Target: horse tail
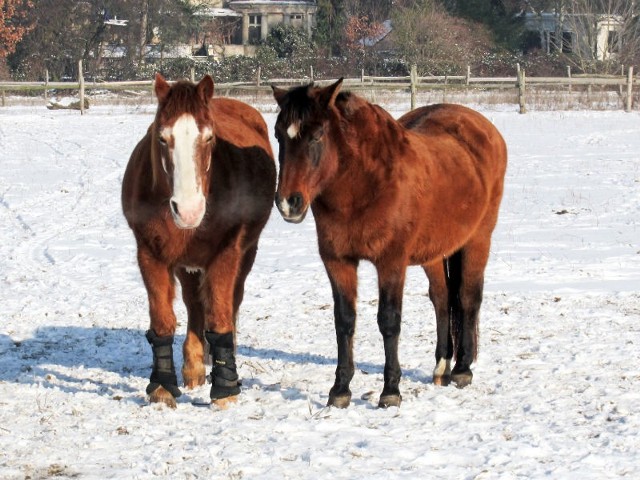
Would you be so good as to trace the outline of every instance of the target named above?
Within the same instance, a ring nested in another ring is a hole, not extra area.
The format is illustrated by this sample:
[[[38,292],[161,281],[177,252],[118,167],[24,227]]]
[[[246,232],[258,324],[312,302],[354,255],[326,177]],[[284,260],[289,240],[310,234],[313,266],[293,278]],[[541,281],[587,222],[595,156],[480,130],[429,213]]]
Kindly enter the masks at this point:
[[[458,344],[462,330],[463,314],[460,294],[462,279],[462,250],[459,250],[452,255],[444,259],[444,264],[446,283],[448,291],[448,304],[450,328],[454,351],[454,355],[457,361]]]

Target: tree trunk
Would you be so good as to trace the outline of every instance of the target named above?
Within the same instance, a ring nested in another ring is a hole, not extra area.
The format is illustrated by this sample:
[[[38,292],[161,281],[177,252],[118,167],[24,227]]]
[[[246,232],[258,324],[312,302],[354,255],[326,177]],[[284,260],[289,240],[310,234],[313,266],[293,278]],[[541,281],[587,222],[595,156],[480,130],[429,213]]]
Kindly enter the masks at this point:
[[[146,45],[148,21],[149,0],[142,0],[141,5],[142,9],[141,9],[140,32],[138,45],[139,47],[138,58],[141,64],[144,62],[145,49]]]

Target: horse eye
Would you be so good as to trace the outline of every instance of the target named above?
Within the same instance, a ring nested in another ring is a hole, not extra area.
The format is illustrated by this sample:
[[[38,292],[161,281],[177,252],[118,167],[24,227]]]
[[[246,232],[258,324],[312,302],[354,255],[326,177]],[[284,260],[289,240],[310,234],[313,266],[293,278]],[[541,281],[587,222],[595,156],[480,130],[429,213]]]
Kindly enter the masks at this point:
[[[205,141],[207,143],[212,143],[214,138],[214,137],[215,136],[211,135],[207,137],[206,136]]]
[[[159,143],[163,145],[167,145],[167,141],[164,137],[160,136],[158,139]]]
[[[312,136],[311,141],[315,142],[319,142],[322,138],[324,135],[324,129],[322,128],[315,131]]]

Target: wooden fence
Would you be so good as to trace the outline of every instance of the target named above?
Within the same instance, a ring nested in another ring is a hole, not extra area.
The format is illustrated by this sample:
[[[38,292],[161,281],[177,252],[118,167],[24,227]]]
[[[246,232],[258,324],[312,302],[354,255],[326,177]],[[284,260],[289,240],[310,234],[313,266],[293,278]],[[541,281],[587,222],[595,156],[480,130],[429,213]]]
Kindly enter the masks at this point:
[[[628,68],[627,75],[593,76],[572,76],[569,68],[567,77],[527,77],[518,65],[515,77],[473,77],[468,67],[466,75],[454,76],[431,76],[421,77],[417,75],[416,68],[412,68],[410,76],[388,77],[368,76],[363,74],[358,78],[344,78],[344,85],[351,90],[372,90],[405,91],[411,94],[411,109],[415,108],[417,95],[421,91],[441,89],[487,89],[496,88],[505,90],[514,89],[517,94],[520,113],[527,113],[527,89],[537,87],[565,87],[570,93],[573,86],[604,87],[618,86],[619,93],[624,99],[624,110],[630,112],[633,107],[633,88],[636,83],[633,73],[633,67]],[[87,90],[97,89],[110,91],[133,90],[151,90],[153,81],[95,82],[86,82],[82,76],[76,81],[66,82],[0,82],[0,91],[3,107],[6,103],[5,98],[7,92],[27,92],[42,91],[46,100],[49,90],[70,90],[79,92],[81,113],[84,108],[84,95]],[[308,78],[294,79],[280,78],[262,79],[259,68],[256,78],[253,82],[232,82],[215,84],[218,90],[231,90],[249,93],[270,92],[270,84],[285,85],[303,85],[313,80],[313,70]],[[331,80],[316,80],[317,83],[325,83]],[[194,73],[193,68],[190,75],[193,81]],[[78,70],[82,72],[81,63]]]

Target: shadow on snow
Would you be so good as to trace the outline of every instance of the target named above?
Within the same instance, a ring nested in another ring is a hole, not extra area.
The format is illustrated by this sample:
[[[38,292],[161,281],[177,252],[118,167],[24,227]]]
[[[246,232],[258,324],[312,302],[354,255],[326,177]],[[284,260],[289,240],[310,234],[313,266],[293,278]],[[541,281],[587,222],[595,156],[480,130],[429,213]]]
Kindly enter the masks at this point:
[[[32,338],[16,341],[6,334],[0,334],[0,382],[10,382],[39,385],[45,388],[56,388],[69,394],[86,393],[143,403],[144,391],[152,366],[152,354],[142,329],[120,329],[48,326],[38,329]],[[335,367],[337,358],[310,353],[295,353],[277,349],[248,346],[239,343],[237,355],[238,366],[248,359],[277,361],[292,365],[317,365]],[[431,376],[418,369],[405,369],[402,377],[421,383],[431,383]],[[383,364],[361,362],[356,365],[357,370],[365,374],[383,374]],[[181,348],[185,335],[176,335],[174,342],[174,354],[179,380],[182,363]],[[256,386],[265,390],[274,389],[257,372],[252,378],[242,380],[245,387]],[[285,399],[307,399],[309,394],[292,386],[280,391]],[[328,374],[326,380],[327,393],[333,379],[333,374]],[[383,386],[375,384],[374,388]]]

